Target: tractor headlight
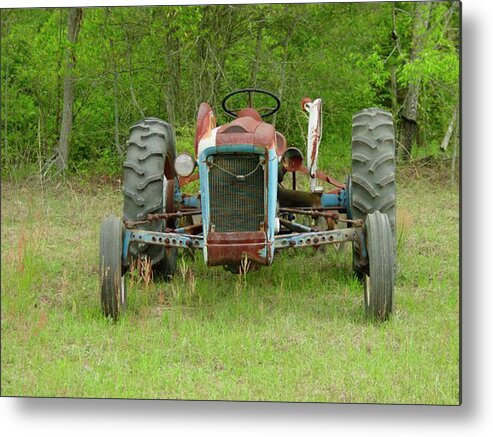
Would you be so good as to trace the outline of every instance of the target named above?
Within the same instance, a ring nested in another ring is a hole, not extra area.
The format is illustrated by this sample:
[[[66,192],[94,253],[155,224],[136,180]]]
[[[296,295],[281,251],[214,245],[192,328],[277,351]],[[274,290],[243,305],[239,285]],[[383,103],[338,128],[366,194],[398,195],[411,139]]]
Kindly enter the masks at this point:
[[[185,152],[178,155],[175,160],[174,164],[175,170],[178,175],[182,177],[186,177],[190,176],[193,172],[196,166],[196,162],[194,158],[188,153]]]

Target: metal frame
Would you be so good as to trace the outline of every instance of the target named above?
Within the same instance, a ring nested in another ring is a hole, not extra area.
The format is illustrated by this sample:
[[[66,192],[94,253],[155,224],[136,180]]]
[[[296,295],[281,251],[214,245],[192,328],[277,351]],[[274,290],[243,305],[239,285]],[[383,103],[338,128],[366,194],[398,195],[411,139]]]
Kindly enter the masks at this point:
[[[275,246],[276,250],[291,248],[312,247],[318,247],[323,245],[340,243],[350,241],[359,241],[364,244],[365,238],[363,228],[357,228],[337,229],[329,231],[314,232],[296,233],[276,236],[275,241]]]
[[[364,230],[362,226],[343,229],[336,229],[328,231],[320,231],[293,233],[282,235],[275,235],[273,244],[269,246],[275,250],[279,250],[292,248],[315,247],[315,248],[326,245],[352,241],[359,241],[363,250],[361,254],[363,258],[366,258],[366,246]],[[129,251],[129,247],[131,243],[140,243],[185,249],[185,248],[207,250],[207,240],[201,235],[197,235],[183,234],[175,232],[154,232],[150,231],[126,229],[123,241],[123,261],[127,260]],[[260,243],[241,243],[242,246],[254,246],[258,247]]]

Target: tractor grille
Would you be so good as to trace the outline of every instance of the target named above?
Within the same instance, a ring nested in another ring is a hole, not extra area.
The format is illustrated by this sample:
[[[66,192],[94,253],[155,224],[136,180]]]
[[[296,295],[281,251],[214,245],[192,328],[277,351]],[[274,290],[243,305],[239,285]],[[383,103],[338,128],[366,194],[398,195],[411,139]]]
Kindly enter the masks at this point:
[[[264,173],[263,168],[259,163],[260,155],[250,154],[224,154],[213,156],[209,174],[210,210],[210,220],[216,232],[236,232],[259,231],[264,220]],[[243,178],[237,178],[238,175],[247,175]]]

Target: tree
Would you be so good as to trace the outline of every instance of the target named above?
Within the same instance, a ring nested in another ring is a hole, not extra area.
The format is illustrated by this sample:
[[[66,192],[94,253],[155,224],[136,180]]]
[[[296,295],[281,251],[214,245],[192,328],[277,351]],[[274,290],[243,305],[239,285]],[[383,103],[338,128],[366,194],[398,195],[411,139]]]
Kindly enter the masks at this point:
[[[418,107],[421,83],[421,77],[417,76],[409,84],[408,89],[400,115],[401,121],[400,128],[400,153],[403,159],[407,159],[411,156],[412,148],[415,138],[417,123]],[[414,18],[411,48],[410,62],[417,60],[421,55],[424,45],[429,19],[431,3],[427,2],[420,2],[415,4]]]
[[[68,22],[67,37],[69,45],[66,50],[66,67],[64,81],[63,106],[61,123],[60,124],[60,134],[58,146],[58,156],[56,160],[56,165],[59,170],[63,171],[67,168],[70,149],[70,142],[72,129],[73,119],[74,87],[75,79],[74,70],[76,65],[75,46],[77,42],[82,19],[82,8],[70,8],[68,11]]]

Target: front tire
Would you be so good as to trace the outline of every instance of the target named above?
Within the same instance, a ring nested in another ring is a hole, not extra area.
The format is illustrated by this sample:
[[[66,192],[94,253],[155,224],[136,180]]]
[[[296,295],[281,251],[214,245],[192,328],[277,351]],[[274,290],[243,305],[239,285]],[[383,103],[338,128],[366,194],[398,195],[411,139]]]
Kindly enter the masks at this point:
[[[369,263],[368,271],[364,276],[364,282],[365,286],[364,299],[365,309],[368,316],[378,320],[386,320],[392,312],[393,308],[395,277],[395,249],[388,215],[377,212],[367,215],[365,226],[365,231],[366,245]]]
[[[102,310],[105,317],[110,317],[115,321],[125,311],[127,299],[127,288],[125,271],[122,262],[122,251],[124,231],[125,229],[121,219],[113,215],[104,218],[100,231],[99,264],[101,299]]]

